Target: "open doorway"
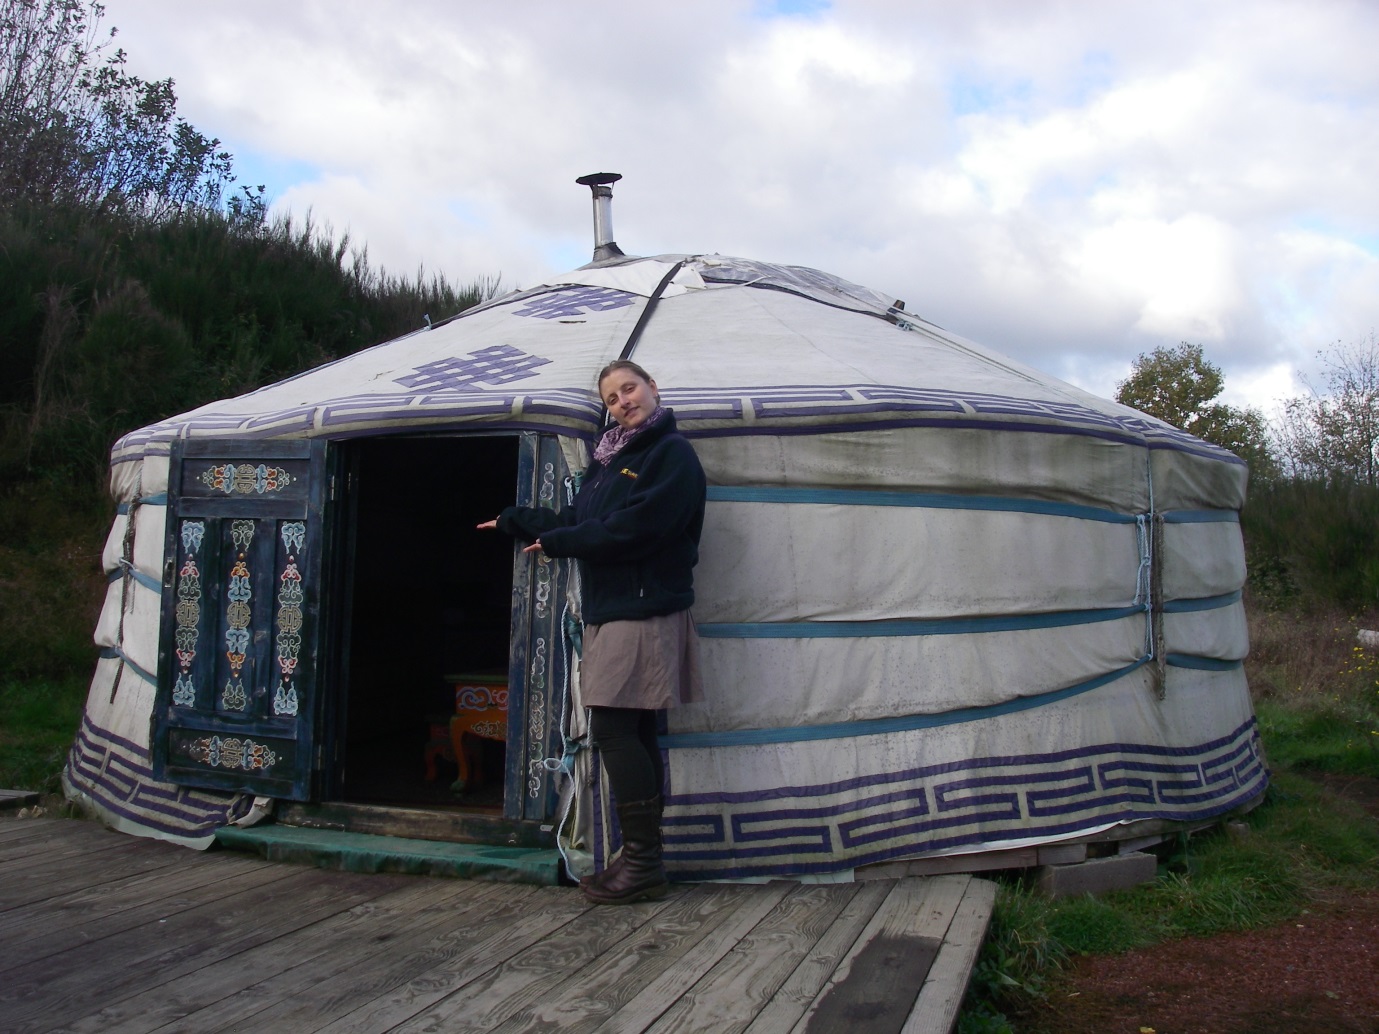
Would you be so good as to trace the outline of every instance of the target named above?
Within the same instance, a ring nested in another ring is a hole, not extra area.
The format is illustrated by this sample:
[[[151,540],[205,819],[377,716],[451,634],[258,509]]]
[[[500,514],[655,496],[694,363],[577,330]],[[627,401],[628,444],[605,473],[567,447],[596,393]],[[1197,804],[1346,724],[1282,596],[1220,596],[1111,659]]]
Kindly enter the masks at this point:
[[[487,812],[502,811],[506,754],[506,695],[511,627],[513,544],[507,536],[474,528],[514,502],[520,440],[514,436],[372,438],[352,444],[348,464],[353,518],[351,588],[345,648],[348,689],[338,762],[340,795],[344,801],[417,806],[451,806]],[[493,705],[471,733],[454,726],[458,695],[472,707],[477,694]]]

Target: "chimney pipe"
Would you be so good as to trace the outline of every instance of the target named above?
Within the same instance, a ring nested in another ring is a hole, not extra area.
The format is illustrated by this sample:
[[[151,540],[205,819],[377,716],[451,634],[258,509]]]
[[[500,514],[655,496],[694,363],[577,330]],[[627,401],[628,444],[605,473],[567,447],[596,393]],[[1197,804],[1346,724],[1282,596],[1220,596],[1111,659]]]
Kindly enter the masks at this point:
[[[611,214],[612,184],[621,179],[621,175],[616,173],[594,173],[577,178],[576,183],[590,187],[592,195],[595,241],[593,262],[621,257],[625,254],[615,242],[613,236]]]

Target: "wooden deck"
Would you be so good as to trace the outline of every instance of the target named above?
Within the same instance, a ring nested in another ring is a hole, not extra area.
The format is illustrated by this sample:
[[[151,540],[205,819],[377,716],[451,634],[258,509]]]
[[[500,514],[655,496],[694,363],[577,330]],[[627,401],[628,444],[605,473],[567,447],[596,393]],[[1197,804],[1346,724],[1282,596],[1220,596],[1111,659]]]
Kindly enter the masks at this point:
[[[951,1030],[990,914],[994,885],[963,875],[859,881],[851,884],[678,885],[664,901],[617,908],[589,906],[576,889],[387,874],[357,874],[270,862],[227,850],[203,853],[112,832],[92,822],[0,816],[0,1032],[352,1032],[486,1031],[751,1032],[946,1032]]]

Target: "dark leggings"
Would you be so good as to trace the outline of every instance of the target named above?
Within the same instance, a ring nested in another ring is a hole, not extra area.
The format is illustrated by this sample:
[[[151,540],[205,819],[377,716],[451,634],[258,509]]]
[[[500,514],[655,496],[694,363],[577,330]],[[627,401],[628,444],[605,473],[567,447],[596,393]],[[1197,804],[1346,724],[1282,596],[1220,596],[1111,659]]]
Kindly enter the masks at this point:
[[[657,738],[657,711],[644,709],[604,707],[590,707],[590,730],[592,743],[599,753],[608,776],[613,796],[619,805],[648,800],[661,794],[664,780],[664,767]]]

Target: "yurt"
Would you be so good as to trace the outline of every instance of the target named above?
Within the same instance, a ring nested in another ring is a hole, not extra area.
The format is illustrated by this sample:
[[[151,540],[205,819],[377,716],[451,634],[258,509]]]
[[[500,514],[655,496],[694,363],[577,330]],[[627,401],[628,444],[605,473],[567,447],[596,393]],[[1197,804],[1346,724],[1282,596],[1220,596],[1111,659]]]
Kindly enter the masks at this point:
[[[1239,520],[1248,472],[1237,456],[936,327],[892,297],[812,269],[710,254],[629,257],[612,241],[610,173],[581,178],[592,190],[597,250],[590,264],[285,381],[128,433],[112,449],[112,489],[120,507],[103,556],[110,587],[96,635],[102,654],[64,776],[65,792],[117,829],[204,848],[226,827],[270,821],[560,851],[572,876],[603,864],[619,838],[579,701],[580,597],[577,565],[519,552],[510,539],[474,528],[509,503],[567,507],[604,417],[593,378],[609,360],[629,356],[651,372],[702,462],[710,485],[693,612],[702,640],[706,701],[666,712],[665,862],[672,879],[846,878],[860,868],[901,861],[1015,858],[1032,848],[1093,843],[1110,852],[1212,822],[1258,801],[1268,779],[1245,677],[1244,558]]]

